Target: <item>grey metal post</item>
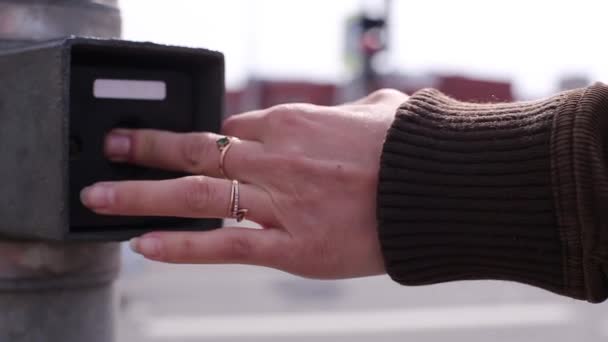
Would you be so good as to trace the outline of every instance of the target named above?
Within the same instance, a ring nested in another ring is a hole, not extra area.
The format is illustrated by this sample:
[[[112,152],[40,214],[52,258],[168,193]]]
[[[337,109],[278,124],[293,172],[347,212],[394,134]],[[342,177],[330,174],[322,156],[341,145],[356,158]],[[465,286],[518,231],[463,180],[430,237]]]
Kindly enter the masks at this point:
[[[120,251],[118,243],[75,243],[71,244],[36,242],[0,241],[0,342],[109,342],[114,340],[114,324],[113,320],[114,302],[112,283],[118,274],[120,262]],[[77,35],[101,37],[121,37],[121,19],[117,0],[0,0],[0,48],[70,35]]]

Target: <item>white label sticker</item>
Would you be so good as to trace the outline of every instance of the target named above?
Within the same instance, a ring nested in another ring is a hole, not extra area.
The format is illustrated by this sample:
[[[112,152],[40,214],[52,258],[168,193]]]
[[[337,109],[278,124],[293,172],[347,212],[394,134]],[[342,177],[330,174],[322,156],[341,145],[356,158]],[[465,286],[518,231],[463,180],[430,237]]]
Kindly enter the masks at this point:
[[[97,79],[94,83],[93,92],[95,98],[104,99],[144,100],[153,101],[161,101],[166,99],[167,93],[167,87],[164,81],[123,80],[113,79]]]

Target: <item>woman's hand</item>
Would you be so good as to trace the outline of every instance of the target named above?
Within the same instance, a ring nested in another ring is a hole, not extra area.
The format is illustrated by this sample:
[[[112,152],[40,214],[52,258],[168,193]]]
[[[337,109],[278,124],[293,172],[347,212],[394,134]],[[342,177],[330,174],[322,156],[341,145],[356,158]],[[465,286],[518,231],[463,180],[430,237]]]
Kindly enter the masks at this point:
[[[272,267],[306,277],[329,279],[377,275],[385,272],[377,234],[376,211],[376,197],[379,162],[384,138],[399,105],[408,100],[405,94],[390,90],[382,90],[354,103],[333,107],[299,104],[283,105],[230,117],[224,124],[222,134],[239,138],[226,154],[224,168],[227,175],[240,181],[240,207],[249,209],[247,218],[262,225],[266,229],[226,228],[204,232],[166,232],[150,233],[132,241],[132,248],[149,259],[174,263],[240,263]],[[111,133],[106,140],[106,154],[111,160],[186,172],[197,175],[180,179],[163,181],[131,181],[97,184],[82,191],[82,202],[97,213],[114,215],[222,218],[229,216],[231,181],[222,178],[219,168],[220,153],[215,143],[221,136],[209,133],[180,134],[149,130],[120,130]]]

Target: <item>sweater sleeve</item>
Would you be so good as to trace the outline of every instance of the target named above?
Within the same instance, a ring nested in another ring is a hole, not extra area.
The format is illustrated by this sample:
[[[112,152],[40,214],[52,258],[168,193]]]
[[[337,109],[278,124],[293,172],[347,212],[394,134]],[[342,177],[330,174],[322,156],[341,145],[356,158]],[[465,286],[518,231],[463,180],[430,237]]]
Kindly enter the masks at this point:
[[[498,104],[480,104],[459,102],[431,89],[420,90],[401,106],[387,135],[382,154],[378,191],[379,235],[388,274],[396,281],[405,285],[421,285],[460,280],[477,279],[509,280],[532,285],[560,294],[592,302],[604,301],[608,295],[608,182],[604,147],[608,133],[608,87],[597,84],[588,88],[571,91],[538,101]]]

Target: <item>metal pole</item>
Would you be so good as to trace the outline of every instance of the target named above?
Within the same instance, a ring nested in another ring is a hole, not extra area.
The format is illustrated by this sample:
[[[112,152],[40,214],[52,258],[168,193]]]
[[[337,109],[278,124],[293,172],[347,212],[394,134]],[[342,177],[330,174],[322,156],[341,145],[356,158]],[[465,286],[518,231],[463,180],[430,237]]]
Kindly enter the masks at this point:
[[[113,315],[115,306],[112,285],[118,274],[120,262],[120,251],[118,243],[59,243],[12,241],[0,241],[0,342],[47,342],[109,342],[114,340],[114,328]],[[0,0],[0,48],[71,35],[103,37],[121,37],[121,19],[117,0]]]

